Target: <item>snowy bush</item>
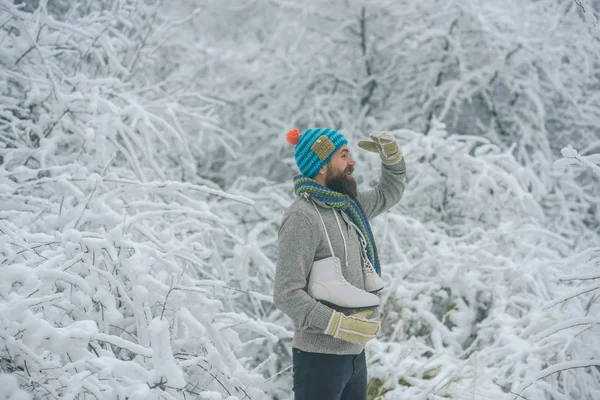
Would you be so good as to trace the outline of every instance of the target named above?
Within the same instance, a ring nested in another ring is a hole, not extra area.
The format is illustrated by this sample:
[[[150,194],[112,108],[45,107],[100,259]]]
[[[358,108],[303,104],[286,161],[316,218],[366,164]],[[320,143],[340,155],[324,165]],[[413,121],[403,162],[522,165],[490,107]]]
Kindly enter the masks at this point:
[[[189,106],[186,96],[198,96],[181,85],[162,90],[159,83],[136,77],[137,66],[153,62],[146,48],[157,43],[151,37],[170,34],[156,16],[157,4],[118,1],[70,7],[64,22],[45,1],[29,12],[8,2],[0,3],[3,12],[0,32],[2,85],[0,89],[2,205],[0,213],[2,279],[0,283],[0,367],[20,378],[20,385],[39,397],[97,398],[177,398],[188,395],[216,398],[261,398],[263,376],[250,370],[257,364],[246,358],[255,345],[289,335],[276,325],[261,323],[243,313],[231,291],[216,243],[240,243],[229,209],[253,204],[247,197],[229,195],[197,173],[196,162],[201,144],[207,152],[217,147],[195,142],[216,122],[210,113],[219,103],[203,97]],[[258,301],[271,301],[263,295]]]
[[[185,398],[236,399],[291,398],[291,321],[273,306],[271,296],[276,256],[276,235],[281,215],[293,198],[291,178],[296,171],[284,134],[289,128],[325,125],[340,129],[350,140],[362,190],[374,185],[380,167],[378,157],[357,150],[356,141],[377,129],[395,133],[408,161],[408,186],[401,204],[373,222],[387,286],[383,294],[383,334],[368,345],[371,398],[594,399],[600,397],[598,333],[598,268],[600,264],[597,103],[595,82],[598,60],[594,11],[589,2],[404,2],[350,0],[346,2],[176,1],[167,3],[139,0],[25,2],[20,5],[0,0],[0,363],[1,396],[23,396],[14,380],[35,398]]]
[[[16,377],[6,374],[0,374],[0,399],[5,400],[31,400],[30,394],[20,389]]]
[[[403,203],[384,220],[375,224],[378,235],[384,235],[382,257],[390,288],[386,293],[384,335],[370,346],[371,375],[380,382],[380,392],[390,399],[421,396],[461,398],[514,398],[517,394],[527,398],[595,398],[600,390],[600,351],[594,343],[598,330],[598,275],[596,269],[600,262],[600,246],[578,251],[573,240],[552,231],[541,206],[528,190],[532,176],[524,173],[516,158],[484,140],[462,136],[448,136],[439,124],[433,136],[418,136],[406,146],[407,162],[417,170],[412,176]]]
[[[221,74],[217,74],[210,92],[229,97],[230,105],[219,110],[224,125],[263,168],[247,171],[244,157],[227,160],[228,168],[220,174],[229,184],[239,172],[268,177],[279,182],[287,176],[281,159],[287,145],[279,136],[292,127],[329,126],[340,128],[353,139],[371,130],[408,128],[426,133],[433,127],[435,118],[447,124],[449,132],[485,137],[505,148],[515,146],[514,153],[519,161],[545,175],[559,150],[569,144],[581,149],[598,139],[596,78],[600,53],[585,21],[595,11],[587,2],[526,1],[490,2],[467,1],[447,3],[436,0],[399,2],[351,0],[340,2],[313,0],[301,3],[248,1],[241,5],[236,1],[225,0],[220,2],[200,1],[203,11],[194,15],[181,40],[210,45],[211,55],[221,59]],[[189,15],[189,10],[180,8],[177,16]]]

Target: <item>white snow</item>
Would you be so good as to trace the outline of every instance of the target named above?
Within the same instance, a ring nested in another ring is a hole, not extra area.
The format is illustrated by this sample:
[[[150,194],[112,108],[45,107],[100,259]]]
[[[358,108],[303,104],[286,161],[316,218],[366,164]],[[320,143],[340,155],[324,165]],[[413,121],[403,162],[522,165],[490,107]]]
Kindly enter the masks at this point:
[[[20,388],[16,377],[12,375],[8,374],[0,373],[0,400],[31,400],[32,396],[28,393]]]
[[[291,321],[273,306],[272,295],[277,255],[277,232],[282,213],[293,200],[291,177],[298,171],[283,133],[294,127],[333,126],[348,137],[361,190],[375,186],[381,165],[376,155],[361,152],[355,144],[373,131],[390,130],[398,139],[407,163],[407,187],[401,203],[373,221],[386,287],[382,294],[382,334],[367,345],[370,391],[385,399],[572,399],[600,399],[599,369],[600,161],[598,78],[600,71],[596,6],[590,1],[563,2],[508,0],[451,2],[439,9],[439,2],[333,1],[209,2],[144,2],[15,2],[0,1],[0,399],[58,398],[73,399],[291,399]]]

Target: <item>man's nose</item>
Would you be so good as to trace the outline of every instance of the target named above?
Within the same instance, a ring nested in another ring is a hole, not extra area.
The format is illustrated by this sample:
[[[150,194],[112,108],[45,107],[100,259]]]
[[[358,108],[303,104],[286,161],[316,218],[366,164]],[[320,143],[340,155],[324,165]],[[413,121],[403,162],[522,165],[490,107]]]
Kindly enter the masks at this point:
[[[348,166],[355,166],[356,164],[356,163],[351,156],[350,158],[349,156],[349,159],[347,163]]]

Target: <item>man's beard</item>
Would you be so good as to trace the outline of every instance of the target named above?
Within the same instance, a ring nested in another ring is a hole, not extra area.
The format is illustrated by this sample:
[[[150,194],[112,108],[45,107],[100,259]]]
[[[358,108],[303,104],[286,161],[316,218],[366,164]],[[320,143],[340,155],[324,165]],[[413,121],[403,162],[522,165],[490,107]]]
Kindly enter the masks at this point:
[[[350,174],[353,172],[354,168],[353,166],[349,166],[344,170],[340,172],[336,173],[333,170],[330,163],[327,167],[327,173],[325,183],[328,188],[335,191],[349,196],[352,200],[357,201],[357,184],[354,178]]]

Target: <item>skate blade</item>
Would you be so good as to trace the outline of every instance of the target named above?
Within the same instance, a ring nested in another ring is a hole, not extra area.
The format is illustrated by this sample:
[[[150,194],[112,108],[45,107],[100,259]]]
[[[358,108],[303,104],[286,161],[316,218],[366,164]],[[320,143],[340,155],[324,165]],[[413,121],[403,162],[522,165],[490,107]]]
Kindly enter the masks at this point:
[[[345,315],[351,315],[361,311],[368,310],[376,310],[378,306],[373,305],[375,306],[356,307],[350,308],[346,307],[342,307],[326,301],[319,300],[320,302],[336,311],[340,312]]]

